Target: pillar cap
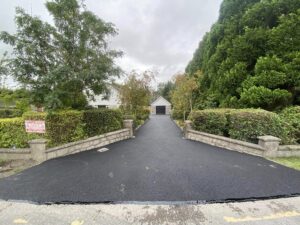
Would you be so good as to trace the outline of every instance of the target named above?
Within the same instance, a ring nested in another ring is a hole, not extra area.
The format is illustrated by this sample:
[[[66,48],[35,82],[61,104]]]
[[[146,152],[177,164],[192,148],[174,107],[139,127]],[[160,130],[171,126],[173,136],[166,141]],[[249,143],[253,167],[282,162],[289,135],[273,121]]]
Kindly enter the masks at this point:
[[[275,141],[280,142],[281,140],[282,139],[269,135],[265,135],[267,136],[259,136],[258,139],[266,142],[274,142]]]
[[[46,139],[36,139],[28,141],[29,144],[45,144],[49,141]]]

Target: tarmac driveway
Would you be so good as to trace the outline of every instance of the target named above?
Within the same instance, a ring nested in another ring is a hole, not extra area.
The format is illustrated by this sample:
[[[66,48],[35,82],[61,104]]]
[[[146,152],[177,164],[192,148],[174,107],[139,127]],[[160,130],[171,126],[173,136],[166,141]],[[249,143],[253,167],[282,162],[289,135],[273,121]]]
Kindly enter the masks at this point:
[[[136,133],[136,138],[108,145],[109,151],[100,153],[95,150],[76,154],[51,160],[12,176],[0,180],[0,199],[28,200],[41,203],[52,202],[89,202],[150,201],[219,201],[231,199],[261,198],[279,196],[283,196],[300,193],[300,172],[279,165],[259,157],[226,150],[197,142],[182,139],[181,132],[168,116],[154,116]]]

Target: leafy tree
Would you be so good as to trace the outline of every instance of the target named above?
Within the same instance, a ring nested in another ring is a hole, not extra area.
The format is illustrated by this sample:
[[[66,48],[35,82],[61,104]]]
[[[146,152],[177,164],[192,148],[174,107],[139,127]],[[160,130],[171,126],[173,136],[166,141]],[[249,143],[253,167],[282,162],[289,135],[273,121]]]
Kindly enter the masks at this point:
[[[13,53],[14,57],[11,61],[10,72],[18,81],[32,90],[33,102],[37,105],[44,105],[50,109],[63,108],[67,107],[78,108],[84,107],[86,103],[86,99],[85,95],[99,94],[106,90],[106,83],[112,76],[119,75],[120,69],[114,65],[114,58],[120,56],[120,52],[109,49],[107,42],[107,37],[117,33],[113,25],[105,22],[88,10],[76,0],[53,0],[46,3],[47,8],[54,21],[54,25],[44,22],[37,17],[33,17],[28,14],[21,8],[16,8],[16,18],[17,32],[13,35],[6,32],[1,32],[0,39],[6,43],[12,45],[14,49]]]
[[[224,0],[221,6],[219,19],[212,27],[210,31],[204,37],[194,54],[193,58],[186,68],[187,75],[193,78],[198,71],[202,72],[201,78],[196,78],[199,84],[195,94],[198,108],[221,107],[259,107],[271,110],[276,110],[284,107],[288,105],[295,105],[300,104],[300,69],[299,65],[300,39],[300,0],[264,0],[266,1],[252,0],[243,1],[235,0]]]
[[[197,88],[197,84],[195,78],[191,78],[183,74],[184,75],[179,75],[175,76],[175,87],[171,94],[171,101],[173,106],[173,110],[182,112],[184,120],[185,120],[186,112],[191,112],[193,109],[193,91]]]
[[[154,78],[153,72],[147,71],[143,72],[145,73],[139,74],[133,71],[128,77],[124,84],[120,86],[119,91],[122,107],[127,113],[130,113],[136,115],[138,111],[144,108],[149,106],[151,98],[151,82]]]
[[[158,86],[156,94],[157,96],[155,97],[161,96],[168,100],[169,101],[171,101],[171,93],[174,88],[174,83],[171,81],[170,81],[163,83],[159,83]]]
[[[0,87],[3,87],[4,85],[6,75],[7,77],[8,71],[7,67],[8,61],[7,56],[7,52],[6,51],[0,59]]]

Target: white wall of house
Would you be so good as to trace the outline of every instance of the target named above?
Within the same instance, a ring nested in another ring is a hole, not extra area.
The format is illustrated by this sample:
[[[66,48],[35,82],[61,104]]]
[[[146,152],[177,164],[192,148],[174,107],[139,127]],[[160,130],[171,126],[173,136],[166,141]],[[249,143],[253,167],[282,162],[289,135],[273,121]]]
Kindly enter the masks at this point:
[[[171,112],[171,103],[161,96],[155,100],[151,105],[151,114],[157,114],[156,110],[157,108],[157,106],[165,106],[165,114],[169,115]]]
[[[119,96],[119,93],[117,89],[113,87],[111,87],[110,90],[110,94],[107,99],[106,97],[105,99],[105,95],[96,95],[94,98],[94,100],[90,99],[89,98],[88,103],[91,107],[92,106],[96,108],[100,108],[103,107],[113,109],[120,108],[118,107],[122,104],[121,103]]]

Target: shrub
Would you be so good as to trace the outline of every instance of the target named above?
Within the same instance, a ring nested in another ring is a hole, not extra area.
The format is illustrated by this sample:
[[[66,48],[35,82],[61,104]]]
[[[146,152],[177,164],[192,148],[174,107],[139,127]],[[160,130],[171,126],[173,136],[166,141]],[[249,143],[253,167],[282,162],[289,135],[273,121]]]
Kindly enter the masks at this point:
[[[230,110],[228,109],[205,109],[207,110],[194,111],[190,114],[189,119],[192,121],[193,127],[196,130],[213,134],[219,135],[228,136],[228,131],[227,124],[228,126],[227,118],[227,114],[228,114]]]
[[[18,148],[23,147],[27,147],[28,145],[28,137],[24,127],[24,122],[23,118],[8,118],[6,119],[0,119],[0,147],[7,148],[16,147]]]
[[[22,111],[17,109],[0,109],[0,118],[10,118],[21,117],[22,115]]]
[[[24,119],[25,120],[46,120],[47,113],[43,112],[37,112],[27,111],[29,112],[25,112],[22,116]]]
[[[171,117],[175,120],[184,120],[184,112],[180,110],[173,109],[171,115]],[[191,112],[185,112],[185,119],[187,119],[190,113]]]
[[[287,134],[283,130],[281,121],[279,117],[276,113],[258,109],[243,109],[231,111],[228,118],[229,134],[230,137],[236,139],[253,142],[256,142],[258,136],[266,135],[270,135],[278,137],[283,139],[283,143],[287,141]]]
[[[80,140],[86,137],[85,133],[84,132],[84,125],[82,121],[83,113],[79,111],[76,111],[70,110],[68,111],[55,112],[49,113],[46,117],[46,136],[49,140],[49,145],[52,146],[58,145],[79,140]]]
[[[289,133],[289,137],[294,140],[292,142],[296,143],[300,143],[300,106],[293,106],[295,107],[290,107],[283,110],[279,115],[282,121],[283,121],[284,127],[287,131]]]
[[[108,132],[114,131],[122,128],[123,124],[121,111],[117,110],[107,109],[93,109],[95,110],[90,110],[84,111],[83,116],[83,123],[85,124],[84,128],[85,132],[89,137],[99,135]]]
[[[149,119],[150,111],[149,109],[139,109],[141,110],[137,110],[136,113],[136,118],[137,120],[141,120],[145,121],[145,120]]]

